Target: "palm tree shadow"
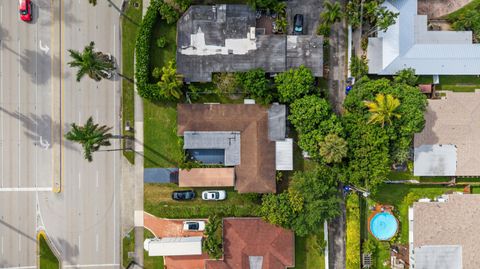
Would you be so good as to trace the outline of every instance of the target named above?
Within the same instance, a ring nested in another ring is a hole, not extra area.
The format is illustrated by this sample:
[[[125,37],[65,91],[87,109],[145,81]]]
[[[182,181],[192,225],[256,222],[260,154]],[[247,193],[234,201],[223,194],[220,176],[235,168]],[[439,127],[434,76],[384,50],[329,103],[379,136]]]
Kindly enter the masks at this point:
[[[60,59],[54,55],[53,57],[41,51],[28,50],[24,50],[23,55],[20,55],[20,63],[24,71],[30,75],[32,83],[38,84],[42,85],[48,82],[52,75],[51,68],[41,68],[47,66],[60,66]],[[53,76],[58,78],[61,74],[54,72]],[[70,74],[65,72],[63,78],[67,78]]]
[[[8,115],[17,119],[21,122],[24,129],[24,132],[29,139],[36,145],[41,144],[40,139],[45,142],[51,145],[56,144],[61,144],[60,137],[52,136],[52,132],[60,132],[61,128],[60,124],[56,122],[53,122],[52,118],[48,115],[41,115],[41,116],[31,113],[28,116],[17,111],[13,112],[10,112],[1,107],[0,106],[0,111],[5,113]],[[69,143],[64,143],[65,147],[74,151],[78,151],[78,149],[73,145]],[[63,131],[69,128],[69,124],[65,123],[63,125]]]

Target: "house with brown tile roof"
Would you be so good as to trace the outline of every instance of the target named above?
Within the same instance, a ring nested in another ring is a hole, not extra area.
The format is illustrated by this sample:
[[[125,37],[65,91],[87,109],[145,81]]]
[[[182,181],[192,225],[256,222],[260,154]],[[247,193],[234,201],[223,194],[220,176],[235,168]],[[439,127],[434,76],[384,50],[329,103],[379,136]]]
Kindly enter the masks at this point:
[[[428,105],[425,114],[425,126],[421,133],[415,134],[414,141],[414,176],[480,176],[480,154],[479,156],[480,148],[480,120],[480,92],[469,93],[459,92],[446,92],[446,96],[439,100],[432,99],[428,100]]]
[[[286,110],[284,105],[275,104],[268,108],[254,104],[180,104],[176,107],[178,111],[177,122],[177,135],[185,137],[184,150],[216,150],[221,149],[224,155],[219,157],[226,159],[222,164],[235,167],[235,189],[241,193],[276,193],[276,141],[284,141],[286,132]],[[218,160],[218,156],[206,156],[210,159]],[[218,153],[207,152],[206,155],[214,155]],[[212,140],[214,136],[218,137]]]
[[[268,223],[259,218],[225,218],[223,221],[224,254],[222,259],[217,261],[213,260],[206,260],[205,269],[284,269],[295,265],[294,256],[294,235],[292,231],[281,228]]]
[[[409,209],[409,230],[410,268],[431,269],[475,269],[479,268],[480,246],[480,195],[476,194],[463,194],[458,194],[444,195],[435,201],[425,202],[416,202]]]

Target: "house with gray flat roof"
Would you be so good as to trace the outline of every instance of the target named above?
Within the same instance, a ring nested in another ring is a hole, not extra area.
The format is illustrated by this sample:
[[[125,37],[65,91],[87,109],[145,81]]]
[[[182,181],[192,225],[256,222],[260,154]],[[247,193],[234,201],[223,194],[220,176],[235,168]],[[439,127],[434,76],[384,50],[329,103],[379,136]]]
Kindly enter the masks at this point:
[[[212,73],[221,72],[242,72],[257,68],[262,68],[268,73],[277,73],[303,65],[309,68],[317,78],[323,76],[323,37],[314,35],[283,35],[265,34],[265,29],[257,28],[255,11],[246,5],[224,5],[192,5],[177,22],[177,49],[176,56],[177,72],[183,76],[186,82],[210,82]]]
[[[387,9],[399,14],[395,24],[389,27],[386,32],[379,31],[377,37],[369,38],[367,54],[369,73],[383,75],[392,75],[405,68],[414,68],[417,75],[480,75],[480,44],[472,44],[472,31],[429,31],[427,27],[427,15],[417,15],[417,0],[387,0],[383,4]]]
[[[480,220],[480,195],[476,194],[470,194],[454,193],[456,194],[443,195],[432,202],[428,199],[423,202],[415,202],[409,209],[408,219],[409,237],[409,252],[410,268],[415,269],[477,269],[479,264],[480,250]]]

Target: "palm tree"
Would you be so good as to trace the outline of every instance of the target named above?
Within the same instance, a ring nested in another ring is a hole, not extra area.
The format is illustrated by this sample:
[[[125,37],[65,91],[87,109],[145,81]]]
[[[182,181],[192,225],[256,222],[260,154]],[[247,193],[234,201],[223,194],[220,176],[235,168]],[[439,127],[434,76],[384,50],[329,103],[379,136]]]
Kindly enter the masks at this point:
[[[323,5],[323,12],[321,13],[321,17],[326,24],[331,25],[340,20],[343,16],[343,14],[341,6],[339,2],[335,2],[333,3],[328,0],[326,0]]]
[[[326,163],[340,163],[345,156],[346,158],[347,152],[347,142],[342,138],[337,135],[332,133],[325,136],[324,140],[320,144],[320,154],[324,159]]]
[[[377,94],[374,101],[364,101],[365,106],[368,108],[371,115],[367,123],[381,123],[382,128],[387,124],[392,124],[392,118],[399,118],[402,116],[399,114],[394,112],[400,105],[400,101],[396,98],[389,94],[386,95],[382,94]]]
[[[82,77],[86,74],[91,78],[97,81],[101,80],[103,78],[107,78],[115,68],[112,60],[107,55],[100,52],[96,52],[94,49],[94,42],[92,41],[89,45],[84,48],[83,52],[78,51],[70,49],[68,51],[73,59],[73,61],[69,62],[70,67],[78,67],[77,76],[77,81],[80,81]]]
[[[88,0],[88,2],[94,6],[96,6],[97,2],[97,0]]]
[[[109,140],[113,135],[107,132],[112,128],[104,125],[102,126],[93,123],[93,118],[89,117],[85,125],[83,126],[79,126],[74,123],[71,124],[72,129],[67,133],[65,134],[65,138],[70,141],[77,142],[81,144],[84,150],[84,156],[90,163],[92,160],[92,153],[99,150],[100,146],[109,146],[111,145]]]

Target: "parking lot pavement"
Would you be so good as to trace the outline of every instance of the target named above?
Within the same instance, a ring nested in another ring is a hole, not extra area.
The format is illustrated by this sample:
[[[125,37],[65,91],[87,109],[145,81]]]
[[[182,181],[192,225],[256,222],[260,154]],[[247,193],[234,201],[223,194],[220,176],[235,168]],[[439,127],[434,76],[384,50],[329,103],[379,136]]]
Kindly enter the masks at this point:
[[[317,26],[319,22],[320,14],[322,10],[323,0],[288,0],[287,3],[287,10],[288,30],[288,34],[291,34],[293,31],[293,17],[297,14],[302,14],[304,17],[304,34],[311,35],[315,34]]]

